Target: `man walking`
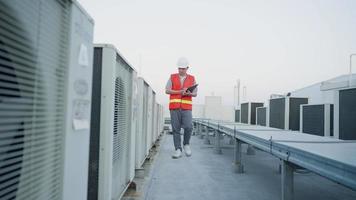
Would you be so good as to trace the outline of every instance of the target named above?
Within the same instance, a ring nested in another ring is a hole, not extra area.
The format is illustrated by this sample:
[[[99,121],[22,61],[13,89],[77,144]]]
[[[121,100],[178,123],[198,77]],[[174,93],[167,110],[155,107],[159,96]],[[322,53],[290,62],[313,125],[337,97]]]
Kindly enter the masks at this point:
[[[192,153],[189,144],[190,138],[192,131],[192,97],[197,97],[197,87],[191,92],[186,89],[196,84],[194,76],[187,74],[187,71],[189,67],[189,61],[183,57],[178,59],[177,65],[178,69],[178,73],[171,75],[167,83],[166,88],[166,94],[170,94],[169,110],[170,108],[171,123],[173,132],[173,136],[175,151],[171,158],[176,159],[182,157],[182,148],[180,131],[182,127],[184,130],[183,146],[186,156],[191,156]]]

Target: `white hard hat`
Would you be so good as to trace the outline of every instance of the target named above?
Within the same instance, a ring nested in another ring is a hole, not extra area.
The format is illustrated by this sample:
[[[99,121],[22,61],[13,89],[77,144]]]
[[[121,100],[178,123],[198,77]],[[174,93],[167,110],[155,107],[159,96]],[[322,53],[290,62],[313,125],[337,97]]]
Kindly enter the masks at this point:
[[[187,58],[183,57],[182,57],[178,59],[177,63],[177,67],[180,68],[185,68],[189,67],[189,63]]]

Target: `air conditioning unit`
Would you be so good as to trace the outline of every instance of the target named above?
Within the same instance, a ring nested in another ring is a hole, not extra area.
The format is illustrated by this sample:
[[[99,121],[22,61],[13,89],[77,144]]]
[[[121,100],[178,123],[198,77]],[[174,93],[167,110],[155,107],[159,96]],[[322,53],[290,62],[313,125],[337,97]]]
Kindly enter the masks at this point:
[[[164,114],[164,109],[163,105],[159,104],[159,135],[163,134],[164,124],[164,116],[163,118]]]
[[[149,99],[150,87],[148,83],[144,81],[143,88],[143,119],[142,125],[143,133],[142,131],[143,137],[143,143],[142,147],[144,158],[146,158],[147,157],[149,153],[148,142],[149,136],[147,135],[151,132],[148,130],[150,130],[148,126],[149,126],[149,119],[148,121],[149,115],[148,109],[149,107]]]
[[[333,105],[331,104],[306,104],[300,106],[300,132],[316,135],[323,136],[333,136]]]
[[[237,109],[235,111],[235,122],[241,122],[240,117],[240,111],[241,110]]]
[[[356,88],[351,88],[347,89],[339,90],[335,91],[334,108],[334,137],[344,140],[356,140]]]
[[[91,100],[93,21],[76,2],[61,0],[34,0],[30,1],[16,0],[0,1],[0,145],[0,199],[34,199],[38,200],[71,199],[86,199],[87,184],[89,131]]]
[[[259,107],[263,107],[263,103],[251,102],[241,103],[241,112],[240,117],[241,115],[241,121],[242,123],[251,124],[253,125],[256,124],[256,108]]]
[[[158,120],[157,125],[158,123],[157,127],[158,125],[157,140],[160,135],[162,131],[162,125],[161,127],[162,122],[161,124],[162,120],[161,113],[162,109],[160,104],[157,103],[158,111],[157,110],[158,116]]]
[[[267,126],[268,122],[268,114],[267,116],[268,111],[268,107],[257,107],[256,110],[256,124],[259,125],[263,126]]]
[[[153,91],[151,87],[148,88],[148,93],[147,110],[147,142],[146,151],[148,156],[149,150],[150,150],[152,146],[152,142],[153,126],[153,101]]]
[[[156,93],[153,91],[152,112],[152,117],[153,115],[152,122],[152,135],[151,146],[153,146],[156,140],[157,130],[157,115],[156,98]]]
[[[138,94],[137,101],[138,99],[138,116],[136,133],[135,154],[135,168],[140,170],[145,160],[147,155],[146,153],[147,139],[146,130],[147,122],[146,118],[147,114],[147,97],[148,85],[144,80],[143,78],[138,78],[137,82]]]
[[[94,49],[93,97],[92,110],[92,118],[90,138],[89,186],[88,193],[88,199],[102,199],[106,200],[119,199],[127,188],[132,179],[132,174],[134,169],[133,158],[135,154],[131,152],[135,141],[132,131],[133,113],[133,102],[134,81],[136,76],[136,72],[120,54],[114,46],[107,44],[97,44]]]
[[[136,133],[138,128],[139,122],[139,112],[138,93],[138,80],[137,73],[134,71],[132,79],[132,107],[131,126],[131,131],[130,136],[131,134],[130,143],[130,148],[131,146],[129,158],[130,158],[130,165],[129,170],[130,168],[130,173],[129,178],[131,182],[134,179],[135,175],[135,166],[136,146]]]
[[[278,98],[270,99],[269,102],[269,126],[275,128],[283,129],[288,130],[299,130],[300,122],[300,105],[304,104],[308,104],[308,98],[290,97],[284,97],[282,98]]]

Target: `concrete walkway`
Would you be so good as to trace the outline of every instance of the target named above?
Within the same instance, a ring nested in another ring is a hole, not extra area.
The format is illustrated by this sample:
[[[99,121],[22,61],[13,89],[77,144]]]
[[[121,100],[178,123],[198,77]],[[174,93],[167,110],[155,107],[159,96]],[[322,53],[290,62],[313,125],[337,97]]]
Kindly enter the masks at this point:
[[[222,155],[213,154],[213,145],[204,145],[202,140],[195,136],[191,138],[192,157],[188,157],[184,156],[179,159],[172,159],[171,155],[173,151],[173,140],[172,135],[165,135],[162,140],[160,149],[153,167],[152,175],[147,188],[145,199],[148,200],[230,200],[234,199],[243,200],[275,200],[280,199],[281,188],[280,183],[280,175],[278,172],[278,166],[279,160],[268,154],[260,151],[256,151],[256,155],[250,156],[243,154],[243,159],[245,163],[245,173],[241,174],[234,173],[232,169],[233,147],[225,141]],[[295,172],[294,181],[295,200],[321,199],[326,200],[352,200],[356,199],[356,192],[328,180],[312,173],[299,173]]]

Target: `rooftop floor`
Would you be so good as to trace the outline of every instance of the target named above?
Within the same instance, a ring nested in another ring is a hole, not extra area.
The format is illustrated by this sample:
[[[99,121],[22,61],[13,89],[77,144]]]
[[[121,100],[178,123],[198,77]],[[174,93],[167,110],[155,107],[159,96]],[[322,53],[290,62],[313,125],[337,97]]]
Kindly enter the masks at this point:
[[[179,159],[172,159],[171,155],[173,151],[173,140],[172,135],[166,135],[162,138],[160,147],[157,154],[149,177],[146,182],[145,200],[192,200],[229,200],[233,199],[246,200],[273,200],[280,199],[281,191],[281,177],[279,173],[279,160],[268,153],[256,150],[256,155],[249,155],[243,154],[245,172],[241,174],[234,173],[232,164],[233,158],[233,145],[228,145],[228,139],[225,138],[222,155],[214,154],[213,145],[207,145],[203,144],[203,140],[193,135],[191,139],[192,157],[188,157],[184,156]],[[294,200],[302,199],[347,200],[352,200],[356,199],[356,192],[350,189],[315,174],[300,170],[294,173]],[[245,153],[248,146],[243,146]]]

